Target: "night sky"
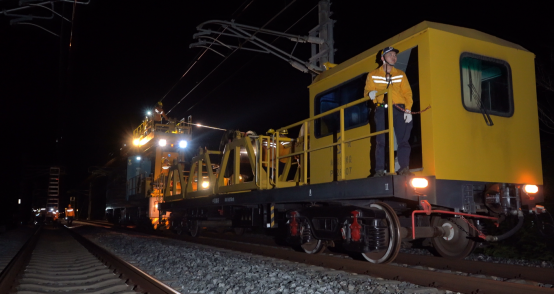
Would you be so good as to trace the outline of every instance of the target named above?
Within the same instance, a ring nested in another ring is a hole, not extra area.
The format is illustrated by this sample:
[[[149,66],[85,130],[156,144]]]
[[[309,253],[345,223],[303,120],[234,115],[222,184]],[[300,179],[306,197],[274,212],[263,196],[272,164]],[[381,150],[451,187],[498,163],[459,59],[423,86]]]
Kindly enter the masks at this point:
[[[171,0],[159,1],[126,0],[112,1],[91,0],[90,5],[77,5],[73,25],[56,17],[51,20],[37,20],[31,21],[57,34],[59,38],[31,25],[10,25],[10,17],[0,14],[0,49],[2,60],[0,67],[0,93],[7,117],[3,125],[3,152],[8,159],[4,171],[8,177],[8,198],[17,198],[20,177],[28,173],[24,167],[63,165],[67,172],[67,188],[78,188],[87,176],[88,167],[108,162],[124,143],[129,144],[131,131],[138,126],[147,110],[164,97],[164,110],[169,110],[224,59],[213,52],[207,52],[187,75],[167,94],[203,49],[188,49],[197,25],[210,19],[235,20],[239,23],[260,27],[293,1],[291,6],[265,28],[283,32],[318,4],[316,0],[254,0],[194,1]],[[552,17],[546,10],[535,5],[489,5],[454,2],[422,5],[420,1],[409,3],[387,1],[335,1],[331,7],[335,23],[335,62],[340,63],[389,38],[425,20],[475,29],[518,44],[535,53],[538,61],[546,61],[553,50],[554,28]],[[262,134],[269,128],[278,128],[308,117],[308,88],[312,77],[293,68],[287,63],[271,55],[239,51],[226,60],[213,74],[168,114],[179,119],[192,115],[194,122],[228,129],[253,130]],[[222,132],[195,128],[193,134],[196,144],[216,149]],[[317,8],[288,31],[293,34],[306,35],[317,23]],[[554,147],[552,135],[542,131],[543,165],[546,175],[551,151]],[[57,3],[54,9],[71,20],[72,3]],[[309,56],[309,45],[300,43],[293,54],[305,61]],[[295,43],[281,38],[274,44],[290,53]],[[538,89],[539,100],[554,100],[554,93]],[[17,1],[0,1],[0,9],[17,8]],[[46,15],[47,11],[35,9],[24,12]],[[72,46],[69,50],[69,40],[72,32]],[[231,51],[218,49],[227,54]]]

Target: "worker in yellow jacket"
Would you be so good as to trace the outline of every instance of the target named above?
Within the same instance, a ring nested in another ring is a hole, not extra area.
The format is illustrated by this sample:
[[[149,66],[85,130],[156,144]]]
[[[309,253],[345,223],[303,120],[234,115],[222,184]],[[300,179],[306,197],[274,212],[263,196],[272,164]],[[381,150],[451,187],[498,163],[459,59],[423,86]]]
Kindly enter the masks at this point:
[[[364,96],[369,96],[375,106],[374,123],[377,131],[381,131],[385,129],[385,115],[387,111],[387,107],[393,107],[393,116],[394,131],[398,146],[397,155],[400,168],[397,174],[404,175],[413,175],[409,170],[409,161],[411,149],[408,139],[409,140],[413,124],[412,119],[411,108],[413,104],[412,91],[405,73],[401,70],[395,68],[398,50],[391,47],[387,47],[382,50],[381,55],[382,66],[374,70],[368,74],[364,91]],[[385,175],[385,134],[376,135],[375,164],[375,172],[374,177],[381,177]],[[389,88],[387,94],[376,97],[376,92]],[[394,107],[394,103],[403,110]],[[390,170],[395,169],[392,166]]]

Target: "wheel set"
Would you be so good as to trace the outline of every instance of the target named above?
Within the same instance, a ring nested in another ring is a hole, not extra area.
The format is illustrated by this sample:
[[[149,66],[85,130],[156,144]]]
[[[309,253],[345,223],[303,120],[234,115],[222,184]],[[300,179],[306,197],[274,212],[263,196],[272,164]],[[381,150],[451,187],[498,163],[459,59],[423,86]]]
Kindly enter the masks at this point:
[[[344,245],[350,243],[346,250],[353,250],[358,252],[369,262],[376,264],[385,264],[394,261],[400,250],[403,237],[401,224],[398,215],[390,205],[382,202],[369,204],[368,209],[378,217],[370,218],[361,214],[358,220],[355,215],[353,220],[345,221],[341,231]],[[439,229],[440,234],[430,238],[433,247],[437,255],[449,259],[463,259],[473,251],[477,244],[475,238],[477,234],[473,220],[458,218],[451,215],[432,215],[430,219],[430,227]],[[298,244],[303,251],[308,254],[318,254],[324,252],[329,244],[335,245],[333,239],[326,239],[317,235],[317,231],[307,217],[294,218],[289,223],[292,230],[292,224],[297,224],[296,231]],[[193,237],[197,237],[201,234],[202,228],[198,219],[182,220],[179,225],[175,228],[175,232],[180,235],[187,231]],[[236,236],[240,236],[244,234],[246,228],[238,227],[231,228]],[[219,226],[215,231],[220,234],[226,230]],[[354,247],[352,244],[359,245]]]

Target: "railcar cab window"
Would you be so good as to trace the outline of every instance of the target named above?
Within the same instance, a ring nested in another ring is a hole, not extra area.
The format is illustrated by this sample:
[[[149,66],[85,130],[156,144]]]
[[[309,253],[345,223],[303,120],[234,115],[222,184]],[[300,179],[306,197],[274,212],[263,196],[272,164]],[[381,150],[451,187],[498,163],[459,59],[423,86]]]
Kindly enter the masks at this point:
[[[462,101],[465,109],[471,112],[483,112],[482,108],[492,115],[511,117],[514,111],[513,106],[513,101],[511,71],[509,64],[504,61],[492,58],[469,53],[463,53],[460,58],[460,62],[462,89]]]
[[[367,72],[354,78],[331,89],[316,96],[315,101],[315,115],[317,115],[362,98]],[[344,109],[344,115],[345,119],[344,126],[345,130],[347,130],[368,124],[368,111],[365,102]],[[327,136],[340,131],[340,113],[336,112],[315,121],[315,134],[316,138]]]

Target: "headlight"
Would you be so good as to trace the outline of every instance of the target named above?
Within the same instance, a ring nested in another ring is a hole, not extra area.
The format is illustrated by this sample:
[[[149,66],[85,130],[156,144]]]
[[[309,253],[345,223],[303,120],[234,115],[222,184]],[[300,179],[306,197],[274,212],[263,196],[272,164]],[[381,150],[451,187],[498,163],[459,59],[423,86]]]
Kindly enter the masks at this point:
[[[167,142],[166,139],[160,139],[159,142],[159,146],[166,146]]]
[[[187,141],[185,140],[181,140],[179,143],[179,147],[182,148],[186,148],[187,146]]]
[[[538,186],[536,185],[525,185],[524,187],[524,191],[527,193],[531,193],[533,194],[538,192]]]
[[[411,186],[414,188],[426,188],[428,185],[428,180],[424,178],[413,178],[410,182]]]
[[[208,181],[204,181],[203,183],[202,181],[202,187],[205,189],[209,187],[209,182]]]
[[[140,161],[142,159],[140,158],[142,157],[138,156],[137,155],[136,160]]]

